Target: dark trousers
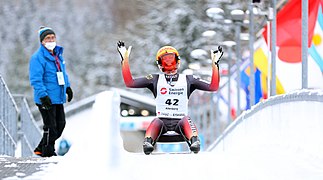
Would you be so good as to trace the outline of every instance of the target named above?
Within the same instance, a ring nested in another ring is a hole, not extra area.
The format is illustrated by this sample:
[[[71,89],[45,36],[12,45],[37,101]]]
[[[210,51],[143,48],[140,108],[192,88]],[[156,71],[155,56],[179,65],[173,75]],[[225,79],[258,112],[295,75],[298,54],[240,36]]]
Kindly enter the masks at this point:
[[[53,104],[49,110],[43,109],[41,105],[37,105],[41,114],[43,121],[43,136],[37,148],[35,148],[39,150],[42,152],[42,156],[45,157],[51,156],[55,155],[55,142],[62,134],[66,124],[64,108],[63,104]]]

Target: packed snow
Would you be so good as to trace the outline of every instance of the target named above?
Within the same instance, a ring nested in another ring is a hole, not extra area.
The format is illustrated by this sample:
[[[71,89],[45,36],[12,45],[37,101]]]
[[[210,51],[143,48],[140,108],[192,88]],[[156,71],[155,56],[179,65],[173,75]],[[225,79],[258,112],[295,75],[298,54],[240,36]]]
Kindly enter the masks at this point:
[[[120,180],[171,179],[224,179],[229,180],[233,179],[264,180],[309,179],[313,180],[318,179],[323,179],[323,162],[316,159],[296,150],[288,151],[282,151],[278,148],[269,146],[257,147],[247,150],[243,147],[241,151],[227,151],[201,152],[197,154],[190,154],[154,153],[148,156],[141,153],[130,153],[122,149],[122,141],[119,130],[117,113],[119,110],[115,104],[120,100],[117,93],[113,91],[106,91],[97,95],[96,101],[91,110],[76,115],[68,120],[64,136],[70,140],[72,144],[70,151],[64,156],[60,156],[48,158],[48,161],[55,161],[59,163],[50,165],[41,171],[34,174],[25,179],[116,179]]]

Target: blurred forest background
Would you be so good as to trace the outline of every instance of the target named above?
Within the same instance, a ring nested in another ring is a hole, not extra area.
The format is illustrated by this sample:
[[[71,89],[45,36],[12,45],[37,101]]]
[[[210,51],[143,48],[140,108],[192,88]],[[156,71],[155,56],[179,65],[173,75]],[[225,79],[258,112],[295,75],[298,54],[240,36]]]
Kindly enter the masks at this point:
[[[182,58],[181,70],[187,68],[188,63],[195,61],[190,58],[190,53],[193,49],[217,46],[220,41],[234,39],[234,33],[229,29],[225,30],[220,23],[213,22],[204,11],[218,1],[211,3],[206,0],[167,0],[163,1],[153,0],[149,1],[137,0],[120,1],[116,0],[45,0],[0,0],[0,37],[1,41],[0,52],[0,74],[4,79],[12,93],[25,95],[29,102],[33,103],[33,93],[29,81],[29,60],[31,56],[40,46],[38,30],[42,25],[51,27],[55,31],[59,45],[64,47],[64,55],[71,85],[75,95],[74,102],[112,87],[125,88],[121,73],[120,58],[116,48],[117,40],[124,40],[127,46],[133,46],[130,58],[130,65],[134,77],[145,76],[150,73],[158,73],[159,71],[155,63],[155,55],[158,49],[165,45],[171,45],[178,49]],[[217,34],[215,38],[209,39],[202,37],[202,33],[210,29],[215,30],[220,29],[224,33]],[[231,9],[239,7],[246,10],[242,3],[231,1],[226,1]]]

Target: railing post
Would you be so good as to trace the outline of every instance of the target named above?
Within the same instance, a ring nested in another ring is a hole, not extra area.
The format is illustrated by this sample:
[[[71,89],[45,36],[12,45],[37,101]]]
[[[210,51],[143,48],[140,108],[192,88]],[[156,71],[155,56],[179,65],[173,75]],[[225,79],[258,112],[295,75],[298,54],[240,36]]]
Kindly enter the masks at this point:
[[[0,154],[10,155],[11,156],[15,156],[15,150],[17,146],[18,135],[17,131],[18,113],[18,109],[16,104],[8,88],[0,74]]]

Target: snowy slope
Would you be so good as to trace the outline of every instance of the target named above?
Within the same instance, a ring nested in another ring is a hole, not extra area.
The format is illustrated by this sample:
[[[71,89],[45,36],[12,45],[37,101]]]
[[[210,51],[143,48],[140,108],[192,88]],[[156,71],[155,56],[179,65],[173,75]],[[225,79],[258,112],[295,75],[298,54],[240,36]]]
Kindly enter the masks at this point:
[[[58,164],[50,166],[41,173],[38,173],[25,179],[118,179],[122,180],[127,179],[138,179],[142,180],[149,179],[215,179],[246,179],[250,180],[267,179],[280,179],[284,180],[289,179],[323,179],[323,161],[296,149],[286,152],[286,148],[282,149],[278,146],[267,146],[263,145],[250,148],[243,147],[241,143],[241,152],[238,146],[234,146],[237,150],[231,149],[228,151],[214,150],[214,152],[201,152],[198,154],[157,154],[148,156],[141,154],[128,153],[122,149],[122,140],[120,136],[117,119],[113,121],[109,121],[118,110],[118,106],[114,106],[118,100],[117,93],[108,91],[99,94],[93,108],[87,115],[81,113],[77,118],[80,123],[70,121],[66,130],[66,137],[73,137],[73,144],[69,153],[63,157],[54,157]],[[302,111],[307,112],[311,111],[302,105]],[[230,142],[236,142],[242,139],[236,137]],[[257,130],[252,131],[257,137]],[[292,115],[294,112],[283,112]]]

